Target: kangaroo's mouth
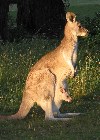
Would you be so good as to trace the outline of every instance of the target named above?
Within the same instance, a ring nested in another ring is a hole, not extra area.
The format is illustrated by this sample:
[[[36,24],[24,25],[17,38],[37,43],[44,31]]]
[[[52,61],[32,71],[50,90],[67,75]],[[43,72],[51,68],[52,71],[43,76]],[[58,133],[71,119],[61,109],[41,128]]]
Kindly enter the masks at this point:
[[[89,33],[88,29],[87,32],[85,32],[82,36],[83,38],[88,37]]]

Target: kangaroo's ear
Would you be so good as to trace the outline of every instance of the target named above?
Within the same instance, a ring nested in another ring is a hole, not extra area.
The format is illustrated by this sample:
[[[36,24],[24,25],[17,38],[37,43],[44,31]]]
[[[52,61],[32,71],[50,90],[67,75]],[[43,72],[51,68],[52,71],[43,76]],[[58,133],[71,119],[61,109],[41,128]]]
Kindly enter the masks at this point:
[[[76,18],[76,15],[75,14],[71,12],[67,12],[66,15],[66,17],[67,21],[74,22],[75,22]]]

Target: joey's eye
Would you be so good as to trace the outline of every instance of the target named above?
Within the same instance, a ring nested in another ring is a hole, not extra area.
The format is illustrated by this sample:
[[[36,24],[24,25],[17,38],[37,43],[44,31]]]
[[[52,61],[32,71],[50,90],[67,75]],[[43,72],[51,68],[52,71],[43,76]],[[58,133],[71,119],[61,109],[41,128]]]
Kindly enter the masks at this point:
[[[81,25],[78,21],[77,25],[80,29],[81,27]]]
[[[81,25],[77,26],[80,28],[81,28]]]

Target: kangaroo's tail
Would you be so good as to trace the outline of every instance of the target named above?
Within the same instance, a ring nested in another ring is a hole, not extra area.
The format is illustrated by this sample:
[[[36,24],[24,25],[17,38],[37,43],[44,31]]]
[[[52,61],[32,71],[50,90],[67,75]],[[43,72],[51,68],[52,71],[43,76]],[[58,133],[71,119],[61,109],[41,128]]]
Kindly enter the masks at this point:
[[[34,103],[32,99],[28,98],[24,98],[23,97],[22,102],[18,111],[16,114],[7,116],[5,115],[0,115],[0,120],[8,120],[17,119],[21,119],[25,118],[26,114],[27,115]]]

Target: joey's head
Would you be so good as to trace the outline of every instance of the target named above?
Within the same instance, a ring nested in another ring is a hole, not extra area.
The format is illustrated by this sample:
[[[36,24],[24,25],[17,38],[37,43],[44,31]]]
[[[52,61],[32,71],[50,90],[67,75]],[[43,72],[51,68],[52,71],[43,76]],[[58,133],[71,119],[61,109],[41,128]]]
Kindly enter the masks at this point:
[[[62,100],[66,101],[67,102],[71,102],[72,100],[72,99],[68,93],[67,92],[63,92],[65,93],[62,93]]]
[[[68,93],[68,91],[64,91],[66,90],[64,88],[60,88],[60,99],[66,101],[67,102],[71,102],[72,100],[72,99]]]
[[[70,33],[71,31],[71,34],[77,37],[78,36],[84,36],[84,37],[88,35],[88,30],[86,28],[82,27],[80,23],[77,21],[76,20],[76,15],[75,14],[71,12],[67,12],[66,17],[67,22],[65,28],[65,36],[67,36],[69,31]]]

